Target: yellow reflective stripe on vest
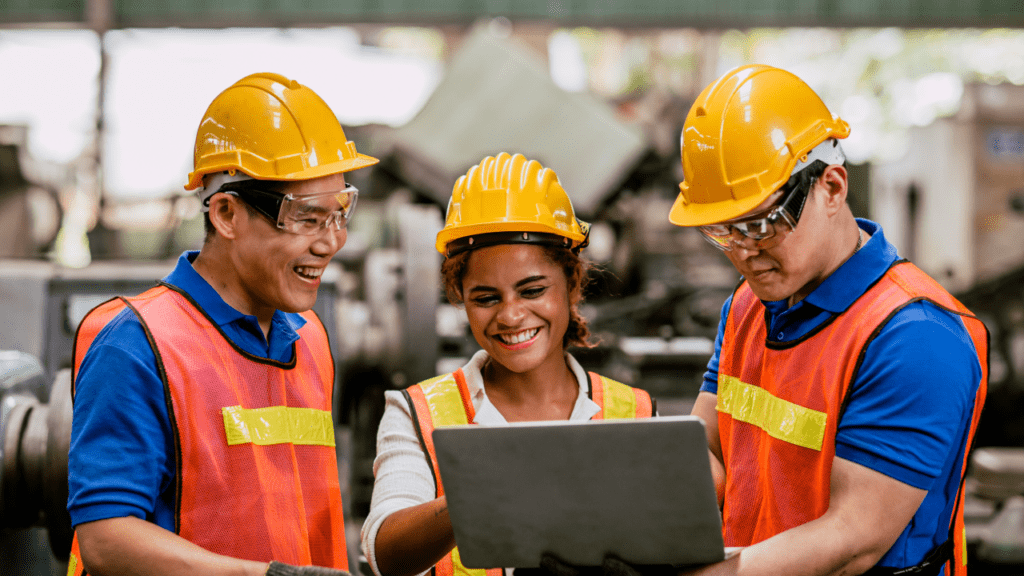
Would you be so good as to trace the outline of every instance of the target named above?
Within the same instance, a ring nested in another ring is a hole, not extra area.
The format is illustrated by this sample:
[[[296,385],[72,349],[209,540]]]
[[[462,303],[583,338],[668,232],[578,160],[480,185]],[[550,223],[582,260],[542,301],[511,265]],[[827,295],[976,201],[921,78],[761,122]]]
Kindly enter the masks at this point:
[[[488,573],[486,569],[471,569],[466,567],[462,564],[460,555],[457,547],[452,550],[450,554],[452,560],[452,564],[454,576],[484,576]]]
[[[820,451],[823,444],[827,420],[827,414],[779,398],[759,387],[747,384],[734,377],[720,374],[716,410],[731,415],[734,419],[748,423],[758,427],[774,438],[807,448]]]
[[[602,376],[600,378],[604,391],[604,401],[603,414],[605,419],[626,419],[635,418],[636,414],[636,399],[633,389],[626,385]]]
[[[245,409],[240,406],[231,406],[222,408],[226,436],[228,445],[248,444],[265,445],[288,443],[299,445],[335,446],[335,441],[332,417],[331,412],[310,408],[301,408],[278,406],[253,409]]]
[[[962,530],[962,565],[967,567],[968,559],[967,541],[966,534],[966,526]]]
[[[435,427],[458,425],[463,425],[469,423],[456,380],[452,374],[446,374],[419,383],[431,412],[432,420]]]
[[[75,576],[77,568],[78,560],[76,554],[72,553],[69,556],[67,576]]]

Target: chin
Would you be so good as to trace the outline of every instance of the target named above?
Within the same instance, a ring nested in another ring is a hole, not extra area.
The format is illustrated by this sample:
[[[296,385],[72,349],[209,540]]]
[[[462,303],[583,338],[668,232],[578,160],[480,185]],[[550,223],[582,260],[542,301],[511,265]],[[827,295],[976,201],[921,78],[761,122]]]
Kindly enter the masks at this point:
[[[776,301],[788,298],[794,291],[787,291],[787,288],[776,286],[768,286],[758,285],[748,281],[748,285],[757,298],[763,301]]]
[[[310,310],[315,305],[316,299],[315,294],[312,298],[300,300],[294,300],[286,303],[282,303],[278,308],[280,311],[288,313],[301,313]]]
[[[520,355],[509,355],[506,351],[492,348],[488,352],[492,360],[499,364],[507,370],[511,372],[519,374],[527,372],[536,368],[542,364],[544,359],[535,357],[532,354],[528,356]]]

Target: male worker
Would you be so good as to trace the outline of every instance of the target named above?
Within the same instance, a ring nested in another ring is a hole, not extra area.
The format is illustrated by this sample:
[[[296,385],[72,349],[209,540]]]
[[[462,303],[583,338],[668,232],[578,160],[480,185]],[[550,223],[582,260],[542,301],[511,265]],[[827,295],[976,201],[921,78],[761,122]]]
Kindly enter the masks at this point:
[[[898,255],[876,223],[854,217],[847,203],[848,183],[845,158],[838,140],[849,135],[849,125],[830,113],[817,95],[793,74],[771,67],[753,64],[730,71],[700,94],[686,118],[682,136],[683,183],[669,219],[677,225],[698,227],[703,236],[726,255],[744,279],[724,305],[714,353],[693,412],[705,421],[716,484],[724,494],[723,521],[726,547],[746,547],[725,562],[704,568],[699,574],[965,574],[966,560],[963,521],[963,475],[987,387],[987,333],[983,324],[932,279]]]
[[[256,74],[243,78],[216,97],[198,126],[193,169],[185,189],[197,189],[206,214],[206,239],[200,251],[183,253],[173,271],[157,286],[137,297],[117,298],[95,308],[81,324],[75,345],[74,414],[69,464],[69,510],[76,533],[68,574],[191,576],[340,576],[348,565],[331,413],[334,369],[325,328],[312,311],[322,272],[346,239],[346,224],[356,201],[356,189],[345,182],[345,172],[375,164],[378,160],[358,153],[329,108],[311,89],[277,74]]]

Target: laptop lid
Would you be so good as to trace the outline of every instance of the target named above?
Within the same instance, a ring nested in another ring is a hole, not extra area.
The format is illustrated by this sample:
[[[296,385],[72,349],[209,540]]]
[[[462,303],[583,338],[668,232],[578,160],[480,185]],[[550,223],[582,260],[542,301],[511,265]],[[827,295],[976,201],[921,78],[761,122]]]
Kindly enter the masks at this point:
[[[461,561],[468,568],[537,567],[544,552],[551,552],[574,566],[600,565],[606,554],[613,554],[632,564],[706,564],[724,559],[721,519],[711,474],[703,421],[693,416],[644,419],[518,423],[506,427],[456,426],[436,429],[433,433],[436,454]]]

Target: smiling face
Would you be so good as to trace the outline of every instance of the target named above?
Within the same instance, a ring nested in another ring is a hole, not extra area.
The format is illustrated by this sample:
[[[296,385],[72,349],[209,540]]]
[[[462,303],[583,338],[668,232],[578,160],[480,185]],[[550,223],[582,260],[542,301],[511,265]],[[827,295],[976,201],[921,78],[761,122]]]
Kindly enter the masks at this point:
[[[524,373],[538,368],[549,362],[565,363],[563,340],[570,319],[570,298],[566,276],[561,267],[550,260],[541,246],[524,244],[505,244],[476,249],[470,255],[462,281],[462,294],[471,330],[476,340],[495,362],[515,373]]]
[[[347,230],[328,227],[312,235],[293,234],[280,230],[264,216],[243,210],[237,226],[231,256],[238,279],[235,295],[247,310],[233,304],[242,312],[255,315],[262,319],[277,310],[288,312],[308,311],[315,303],[321,275],[333,256],[344,244],[347,238]],[[346,186],[342,173],[290,184],[282,191],[298,197],[342,189]]]

